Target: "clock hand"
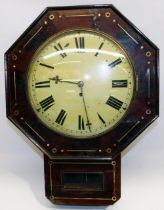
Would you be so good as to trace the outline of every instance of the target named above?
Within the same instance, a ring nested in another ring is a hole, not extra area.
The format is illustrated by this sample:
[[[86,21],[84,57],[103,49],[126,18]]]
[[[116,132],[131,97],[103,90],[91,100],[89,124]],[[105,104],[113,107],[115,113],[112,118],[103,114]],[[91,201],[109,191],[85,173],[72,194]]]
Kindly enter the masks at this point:
[[[59,82],[63,83],[61,82],[67,83],[74,84],[78,85],[79,81],[75,82],[76,81],[66,80],[60,79],[59,76],[56,76],[48,79],[51,80],[55,81],[56,84]]]
[[[81,81],[79,83],[78,81],[78,86],[79,86],[81,91],[80,94],[80,95],[82,98],[85,111],[87,120],[87,122],[86,127],[87,125],[91,133],[91,125],[92,125],[89,120],[87,109],[85,100],[83,90],[84,83],[85,82]]]

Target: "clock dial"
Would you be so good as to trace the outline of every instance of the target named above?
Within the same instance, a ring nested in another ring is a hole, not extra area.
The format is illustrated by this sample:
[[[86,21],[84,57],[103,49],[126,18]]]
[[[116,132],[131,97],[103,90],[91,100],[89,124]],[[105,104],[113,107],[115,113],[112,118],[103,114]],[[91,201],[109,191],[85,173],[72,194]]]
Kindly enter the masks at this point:
[[[77,29],[61,33],[52,37],[42,46],[39,49],[34,56],[29,68],[27,79],[28,83],[28,94],[31,105],[36,115],[44,124],[55,132],[75,138],[91,138],[102,134],[115,126],[126,114],[133,98],[135,85],[135,77],[133,67],[127,54],[123,48],[115,41],[110,37],[105,34],[89,30]]]

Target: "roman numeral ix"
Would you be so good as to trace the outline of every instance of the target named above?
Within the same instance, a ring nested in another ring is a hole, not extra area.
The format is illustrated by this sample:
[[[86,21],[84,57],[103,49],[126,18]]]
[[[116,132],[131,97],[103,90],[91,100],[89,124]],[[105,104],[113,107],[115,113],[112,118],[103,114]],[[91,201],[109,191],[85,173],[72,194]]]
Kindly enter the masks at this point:
[[[113,97],[114,96],[110,96],[107,101],[106,104],[112,107],[117,110],[121,110],[120,109],[123,104],[123,102],[119,100],[118,99]]]

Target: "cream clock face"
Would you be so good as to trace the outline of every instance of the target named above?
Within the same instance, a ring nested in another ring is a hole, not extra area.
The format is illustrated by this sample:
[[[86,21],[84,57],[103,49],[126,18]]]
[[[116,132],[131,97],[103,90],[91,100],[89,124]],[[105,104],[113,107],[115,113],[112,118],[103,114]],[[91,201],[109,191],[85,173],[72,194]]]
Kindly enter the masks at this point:
[[[61,33],[51,38],[42,46],[37,51],[30,65],[27,77],[28,85],[28,94],[31,105],[35,113],[42,123],[54,131],[61,134],[74,138],[91,138],[105,133],[118,124],[121,119],[125,116],[132,101],[134,93],[135,83],[135,77],[133,67],[128,56],[121,46],[110,37],[102,33],[88,30],[78,29]]]

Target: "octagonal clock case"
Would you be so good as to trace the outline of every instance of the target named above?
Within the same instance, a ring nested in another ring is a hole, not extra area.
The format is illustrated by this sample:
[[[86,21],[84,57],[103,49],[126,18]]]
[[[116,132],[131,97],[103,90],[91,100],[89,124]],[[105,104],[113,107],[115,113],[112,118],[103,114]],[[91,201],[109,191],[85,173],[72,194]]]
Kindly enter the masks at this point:
[[[57,7],[50,7],[45,10],[9,49],[5,55],[6,95],[6,110],[8,119],[14,123],[27,137],[35,145],[43,152],[45,169],[45,190],[47,198],[55,204],[92,205],[107,205],[115,203],[120,197],[120,190],[121,152],[147,127],[158,117],[159,108],[158,83],[158,48],[147,38],[112,5],[97,5],[93,6]]]

